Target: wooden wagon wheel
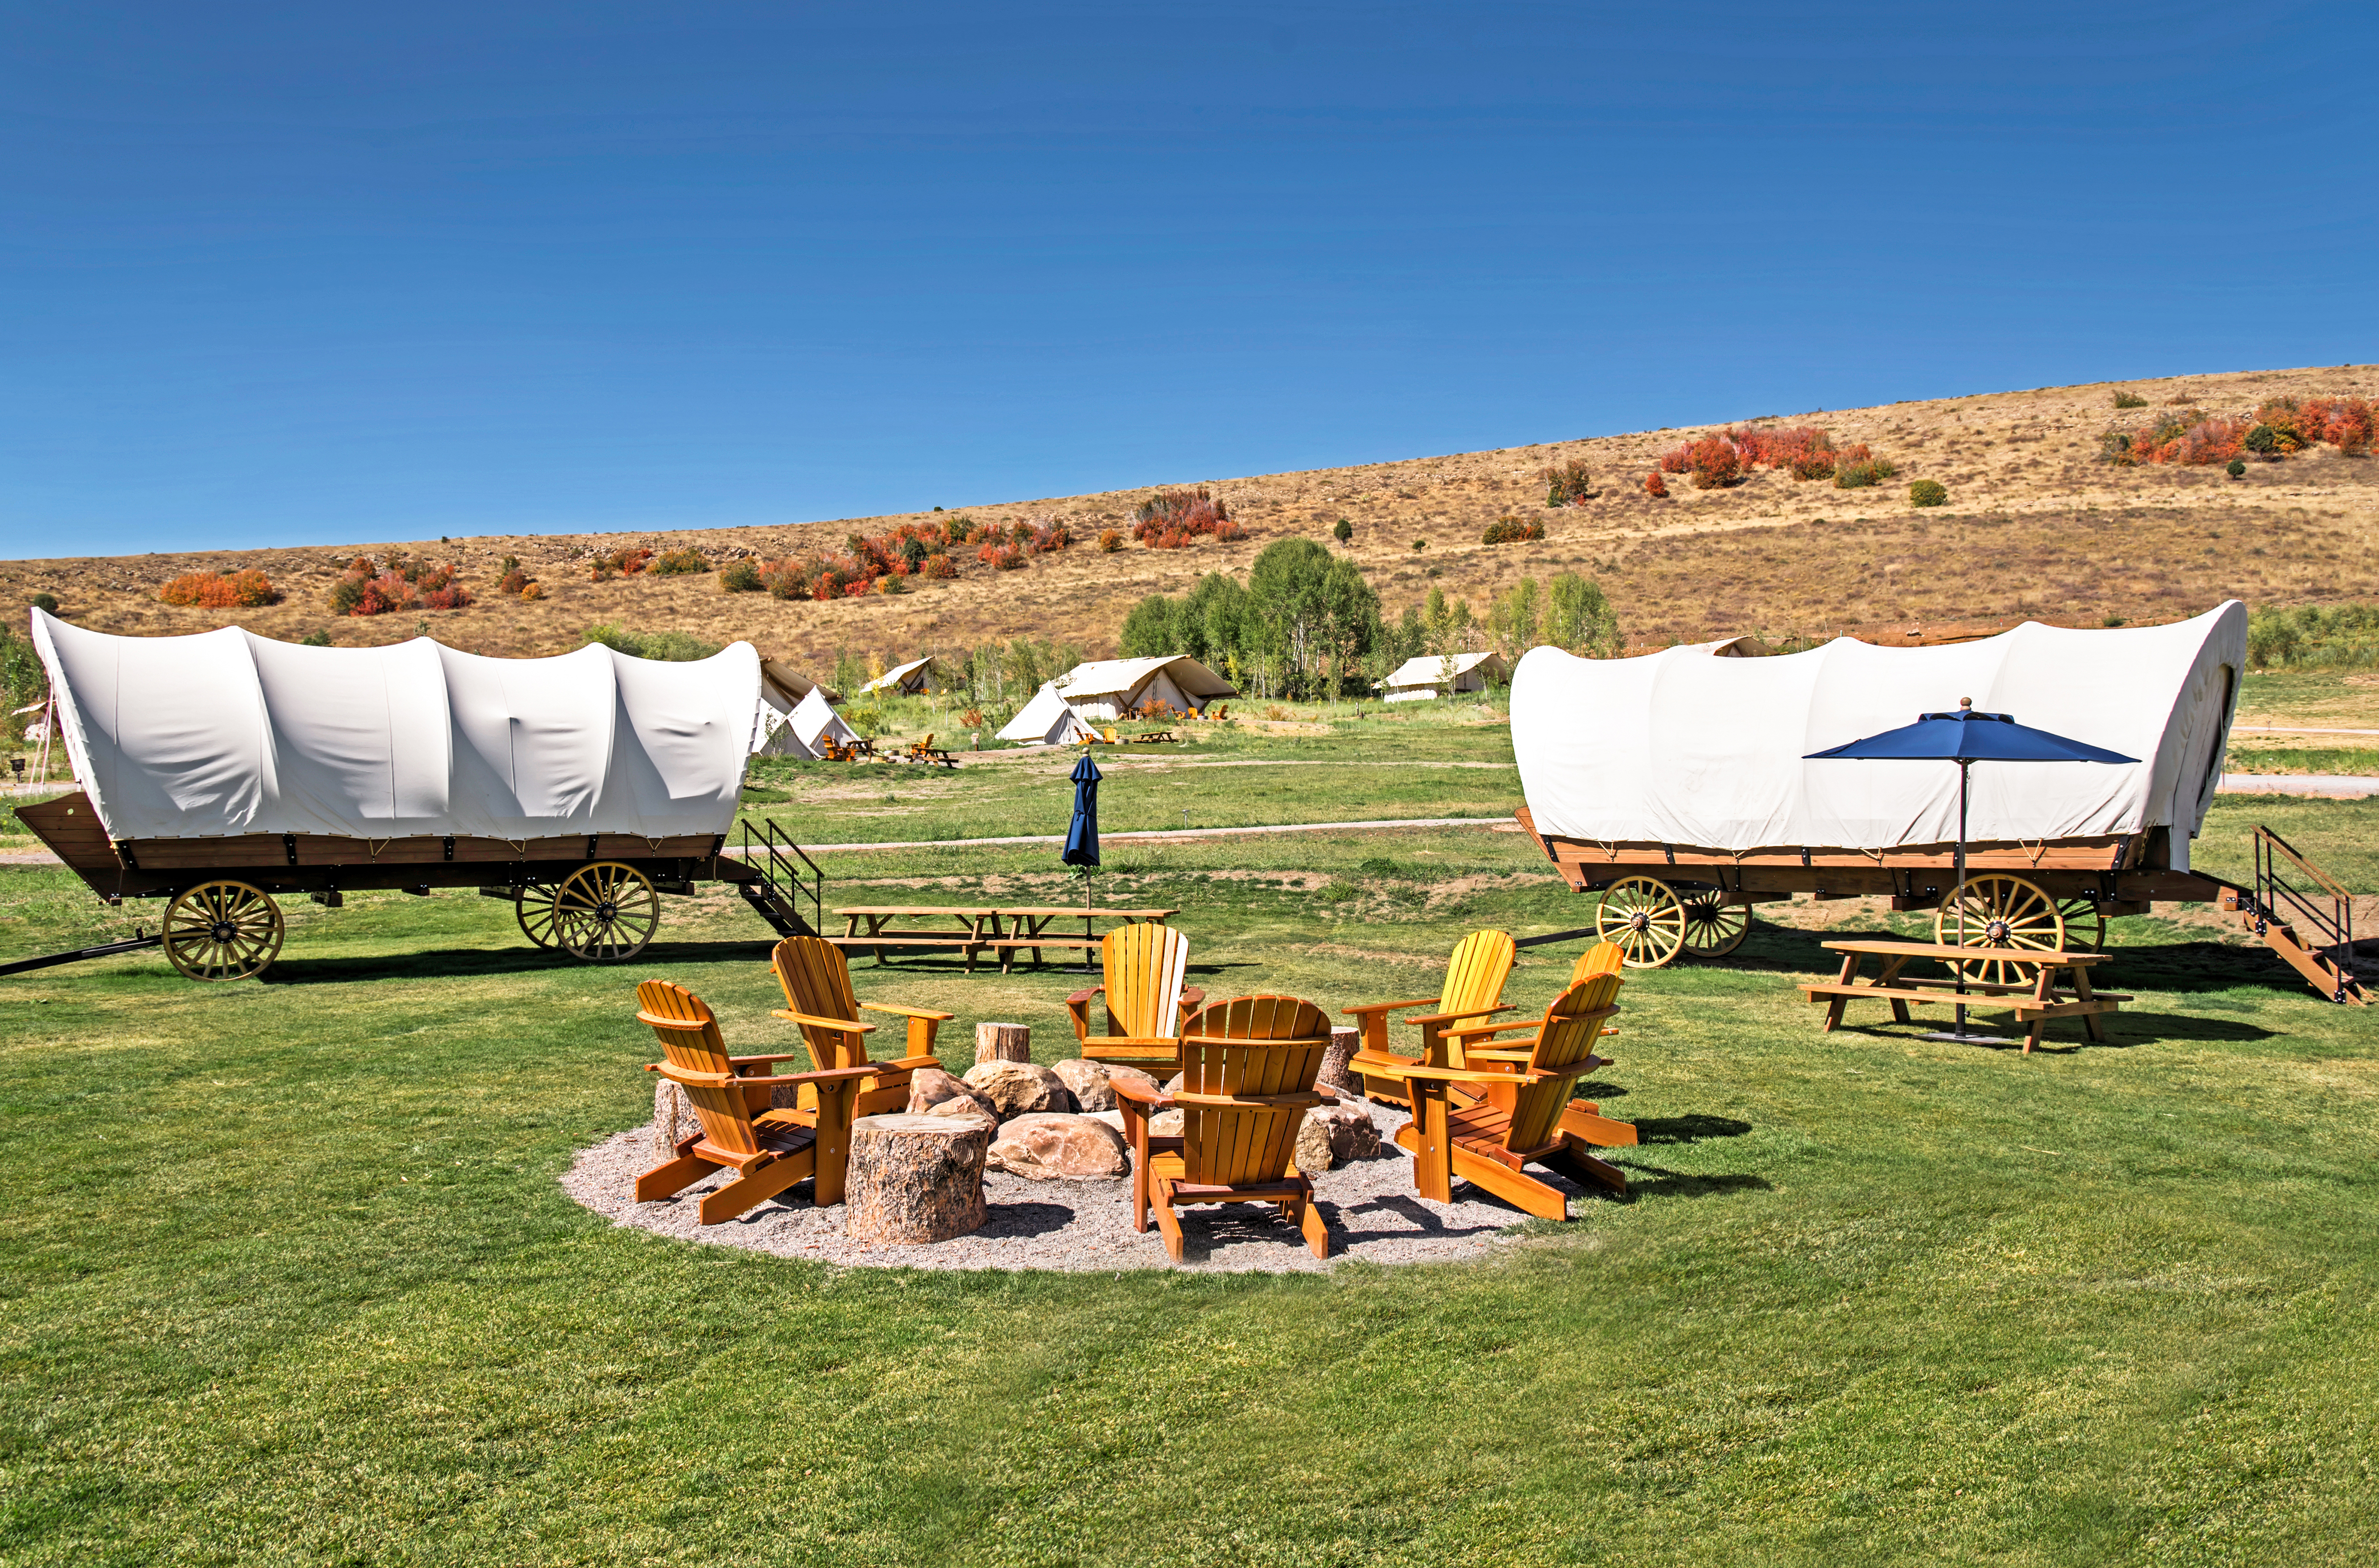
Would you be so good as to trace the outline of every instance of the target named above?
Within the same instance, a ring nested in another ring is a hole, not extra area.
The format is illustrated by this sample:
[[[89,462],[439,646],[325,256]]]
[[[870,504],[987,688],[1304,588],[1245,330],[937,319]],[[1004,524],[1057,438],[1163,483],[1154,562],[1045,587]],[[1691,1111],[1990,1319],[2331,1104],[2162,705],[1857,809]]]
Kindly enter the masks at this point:
[[[1693,958],[1722,958],[1737,950],[1746,939],[1753,919],[1749,907],[1728,902],[1722,894],[1713,892],[1689,896],[1682,904],[1685,924],[1682,950]]]
[[[650,880],[643,873],[624,863],[605,862],[583,866],[561,883],[553,901],[553,930],[555,942],[573,956],[586,961],[623,961],[641,952],[652,937],[659,920],[658,898]]]
[[[548,949],[555,946],[555,909],[558,890],[552,884],[524,884],[515,894],[515,916],[521,930],[537,947]]]
[[[2066,950],[2101,952],[2105,950],[2106,918],[2096,901],[2088,898],[2074,897],[2059,900],[2057,910],[2064,924]]]
[[[169,960],[187,977],[209,982],[245,978],[260,972],[276,959],[284,938],[284,920],[276,903],[261,890],[241,881],[210,881],[181,892],[170,901],[163,922],[163,946]]]
[[[2065,923],[2056,901],[2035,884],[2015,875],[1994,874],[1968,878],[1964,898],[1964,946],[2060,950],[2065,937]],[[1990,984],[2032,984],[2039,968],[2012,959],[1993,959],[1959,964],[1969,982]],[[1954,893],[1938,910],[1935,929],[1937,943],[1956,944],[1959,940],[1959,900]]]
[[[1603,894],[1597,912],[1598,937],[1621,947],[1624,968],[1646,969],[1665,966],[1682,949],[1686,930],[1685,908],[1669,885],[1654,877],[1632,876],[1614,882]]]

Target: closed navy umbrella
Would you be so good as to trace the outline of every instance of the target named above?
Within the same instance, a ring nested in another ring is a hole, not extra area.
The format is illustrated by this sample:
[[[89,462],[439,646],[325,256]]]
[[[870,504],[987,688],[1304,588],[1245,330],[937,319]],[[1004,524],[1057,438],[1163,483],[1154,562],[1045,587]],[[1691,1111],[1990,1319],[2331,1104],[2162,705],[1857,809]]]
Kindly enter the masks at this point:
[[[1098,785],[1102,776],[1087,748],[1070,776],[1076,789],[1073,812],[1061,857],[1063,863],[1085,868],[1086,936],[1089,930],[1092,903],[1090,870],[1100,863],[1096,801]],[[1087,973],[1091,967],[1089,949],[1084,948],[1084,970]]]
[[[1806,755],[1805,760],[1948,760],[1960,766],[1959,826],[1955,854],[1960,946],[1963,946],[1966,869],[1965,852],[1970,769],[1974,762],[2082,762],[2119,765],[2136,763],[2138,759],[2017,723],[2011,716],[1974,712],[1970,699],[1962,699],[1958,712],[1920,715],[1918,722]],[[1992,1039],[1966,1035],[1966,1007],[1959,1002],[1953,1039]],[[1965,969],[1955,964],[1959,995],[1964,995]]]

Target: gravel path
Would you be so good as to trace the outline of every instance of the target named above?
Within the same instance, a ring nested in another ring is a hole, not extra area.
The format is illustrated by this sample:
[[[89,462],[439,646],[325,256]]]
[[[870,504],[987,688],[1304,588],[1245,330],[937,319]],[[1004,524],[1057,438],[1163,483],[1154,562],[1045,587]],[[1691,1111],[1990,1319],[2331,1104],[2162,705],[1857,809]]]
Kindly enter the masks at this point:
[[[627,1131],[584,1151],[561,1183],[573,1200],[622,1224],[684,1239],[851,1266],[1090,1272],[1172,1267],[1224,1272],[1326,1272],[1343,1260],[1391,1264],[1456,1261],[1482,1257],[1515,1238],[1510,1230],[1528,1216],[1456,1179],[1453,1204],[1428,1203],[1413,1192],[1410,1159],[1390,1140],[1406,1116],[1386,1106],[1366,1105],[1382,1133],[1383,1153],[1314,1176],[1317,1200],[1334,1236],[1332,1260],[1318,1260],[1276,1211],[1256,1205],[1199,1206],[1182,1212],[1187,1243],[1185,1262],[1173,1265],[1155,1229],[1140,1234],[1130,1228],[1129,1181],[1038,1181],[991,1171],[984,1178],[990,1222],[971,1236],[937,1244],[869,1248],[845,1240],[840,1208],[818,1209],[808,1200],[808,1183],[731,1221],[706,1227],[696,1224],[695,1199],[719,1183],[717,1175],[666,1200],[640,1205],[633,1201],[634,1176],[655,1164],[648,1127]],[[1531,1170],[1573,1195],[1573,1212],[1589,1213],[1596,1200],[1541,1167]]]

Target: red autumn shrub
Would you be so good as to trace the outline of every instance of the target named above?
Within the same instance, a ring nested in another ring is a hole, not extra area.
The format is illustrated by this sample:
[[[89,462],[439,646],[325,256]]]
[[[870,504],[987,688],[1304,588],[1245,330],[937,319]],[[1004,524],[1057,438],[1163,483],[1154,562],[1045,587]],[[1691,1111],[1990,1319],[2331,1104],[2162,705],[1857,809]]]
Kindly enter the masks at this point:
[[[1678,446],[1661,454],[1659,465],[1661,473],[1685,475],[1691,470],[1691,445],[1687,444]]]
[[[1503,543],[1541,540],[1546,535],[1541,521],[1523,521],[1515,517],[1505,517],[1488,526],[1482,536],[1482,542],[1491,545]]]
[[[1734,482],[1740,473],[1741,462],[1734,445],[1721,437],[1710,437],[1693,442],[1687,450],[1693,487],[1701,489],[1722,488]]]
[[[957,566],[946,553],[936,553],[927,557],[922,564],[921,574],[930,580],[947,580],[956,578],[959,574]]]
[[[1132,536],[1151,548],[1172,549],[1183,548],[1199,537],[1209,537],[1226,541],[1243,537],[1243,531],[1229,519],[1226,504],[1214,499],[1206,488],[1161,490],[1135,510]]]
[[[160,599],[167,604],[211,609],[253,608],[277,602],[281,597],[262,572],[251,568],[227,575],[210,573],[193,573],[173,579],[160,589]]]
[[[1656,471],[1647,476],[1644,484],[1644,489],[1648,495],[1656,499],[1666,499],[1669,493],[1664,480],[1660,473]]]
[[[360,583],[360,590],[354,608],[347,612],[358,618],[415,608],[414,586],[396,572],[383,572]]]
[[[978,560],[996,570],[1010,570],[1021,568],[1028,564],[1024,550],[1012,543],[1002,543],[993,539],[983,545],[978,553]]]

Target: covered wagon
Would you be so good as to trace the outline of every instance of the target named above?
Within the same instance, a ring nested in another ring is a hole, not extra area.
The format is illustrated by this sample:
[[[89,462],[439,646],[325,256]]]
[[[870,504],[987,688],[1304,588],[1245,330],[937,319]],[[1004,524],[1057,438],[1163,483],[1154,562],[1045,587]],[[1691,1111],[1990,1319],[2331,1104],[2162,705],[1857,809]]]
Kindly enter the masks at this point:
[[[1810,754],[1956,707],[1960,701],[2142,760],[2125,766],[1976,764],[1972,772],[1964,930],[1969,943],[2052,948],[2096,947],[2109,915],[2145,912],[2152,900],[2217,899],[2229,885],[2192,871],[2189,852],[2216,793],[2245,659],[2246,609],[2234,600],[2184,622],[2138,629],[2076,631],[2034,623],[1960,645],[1893,650],[1842,637],[1808,652],[1768,657],[1721,657],[1716,644],[1620,660],[1586,660],[1549,647],[1531,650],[1516,667],[1510,695],[1514,744],[1527,802],[1516,815],[1573,888],[1600,894],[1597,925],[1638,968],[1732,951],[1744,941],[1756,906],[1806,893],[1819,899],[1883,896],[1899,911],[1936,910],[1937,940],[1955,941],[1959,769],[1938,762],[1811,760]]]
[[[767,871],[723,854],[763,710],[759,657],[744,643],[696,662],[645,661],[594,644],[556,658],[499,659],[466,654],[424,638],[376,648],[320,648],[276,642],[235,627],[190,636],[127,639],[75,628],[36,609],[31,623],[79,790],[18,814],[104,900],[166,899],[162,945],[183,973],[211,981],[258,973],[278,956],[284,926],[277,899],[299,893],[334,908],[347,890],[470,887],[510,901],[530,940],[589,960],[622,960],[642,950],[658,924],[658,895],[689,893],[697,880],[731,880],[779,930],[803,925]]]

